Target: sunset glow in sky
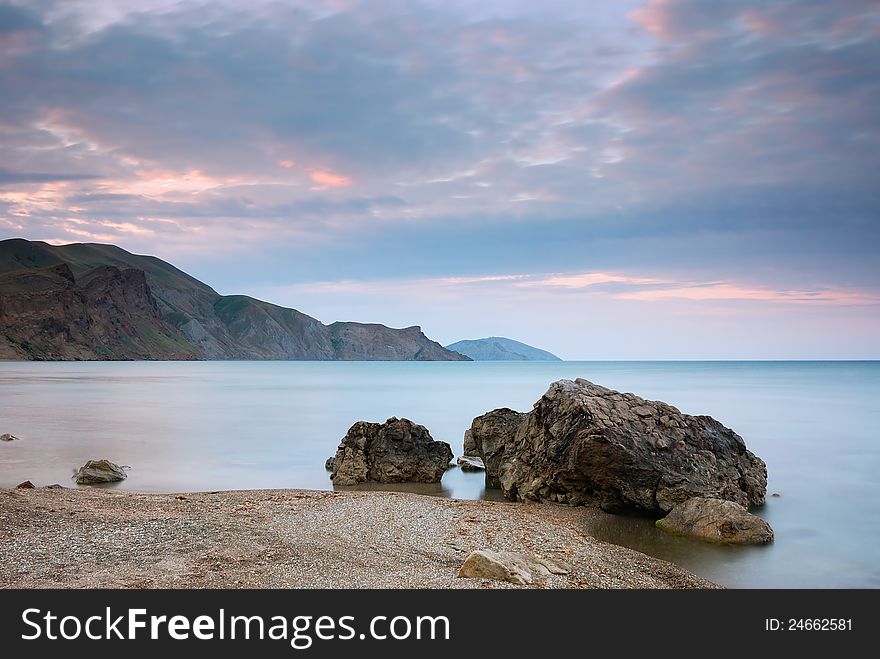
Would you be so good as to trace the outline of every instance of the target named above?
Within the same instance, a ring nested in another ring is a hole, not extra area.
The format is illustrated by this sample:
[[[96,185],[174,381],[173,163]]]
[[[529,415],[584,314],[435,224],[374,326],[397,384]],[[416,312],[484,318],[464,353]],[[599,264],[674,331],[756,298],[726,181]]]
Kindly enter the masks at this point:
[[[244,293],[303,311],[324,321],[359,320],[400,327],[417,324],[441,343],[490,335],[508,336],[572,358],[880,358],[880,4],[870,0],[622,0],[611,2],[504,0],[260,0],[248,1],[0,0],[0,238],[19,237],[57,242],[108,242],[165,259],[226,293]]]

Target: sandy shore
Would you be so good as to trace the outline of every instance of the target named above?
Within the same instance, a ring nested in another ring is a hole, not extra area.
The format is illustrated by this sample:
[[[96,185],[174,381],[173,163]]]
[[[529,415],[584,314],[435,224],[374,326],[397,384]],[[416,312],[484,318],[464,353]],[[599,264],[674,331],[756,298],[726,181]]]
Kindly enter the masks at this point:
[[[418,588],[519,587],[495,581],[455,578],[457,570],[470,550],[482,548],[530,552],[564,562],[571,570],[568,575],[552,576],[538,586],[558,588],[687,588],[714,587],[676,566],[629,549],[602,542],[582,533],[584,517],[598,512],[552,505],[456,500],[405,493],[281,490],[227,491],[218,493],[144,494],[102,489],[36,489],[28,490],[0,490],[0,587],[111,587],[134,588],[193,587]]]

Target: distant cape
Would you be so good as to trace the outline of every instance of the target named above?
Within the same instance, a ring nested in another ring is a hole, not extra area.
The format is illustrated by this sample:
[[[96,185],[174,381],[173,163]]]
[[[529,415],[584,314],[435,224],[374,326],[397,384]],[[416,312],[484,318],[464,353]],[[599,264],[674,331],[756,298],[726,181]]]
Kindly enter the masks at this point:
[[[505,337],[490,337],[481,339],[463,340],[446,346],[447,349],[463,354],[475,361],[562,361],[560,358],[549,352]]]
[[[338,322],[326,325],[304,313],[241,295],[223,296],[204,283],[156,257],[135,255],[111,244],[75,244],[55,246],[43,242],[15,239],[0,241],[0,360],[446,360],[469,361],[468,357],[445,348],[426,337],[418,325],[397,330],[380,324]]]

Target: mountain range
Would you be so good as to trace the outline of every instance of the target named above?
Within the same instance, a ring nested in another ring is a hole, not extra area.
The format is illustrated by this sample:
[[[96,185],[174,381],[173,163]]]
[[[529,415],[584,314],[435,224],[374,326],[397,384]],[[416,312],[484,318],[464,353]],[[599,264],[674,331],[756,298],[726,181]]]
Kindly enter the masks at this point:
[[[476,361],[562,361],[559,357],[548,352],[509,338],[501,337],[489,337],[484,339],[464,340],[445,346],[447,349],[461,353]]]
[[[0,241],[0,359],[63,360],[171,359],[194,360],[470,360],[463,355],[427,338],[418,325],[397,330],[378,324],[337,322],[327,325],[301,312],[241,295],[223,296],[202,282],[156,257],[135,255],[113,245],[83,243],[55,246],[44,242],[12,239]]]

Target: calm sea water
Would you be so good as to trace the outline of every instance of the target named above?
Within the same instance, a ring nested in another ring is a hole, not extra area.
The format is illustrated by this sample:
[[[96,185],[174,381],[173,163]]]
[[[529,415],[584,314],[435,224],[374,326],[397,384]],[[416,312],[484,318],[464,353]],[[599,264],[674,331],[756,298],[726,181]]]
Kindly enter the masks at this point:
[[[353,421],[406,417],[427,426],[435,438],[449,442],[460,455],[463,433],[475,416],[502,405],[526,411],[554,379],[583,377],[610,387],[669,402],[690,413],[710,414],[736,430],[769,466],[769,501],[759,512],[773,525],[777,538],[771,546],[744,548],[719,547],[663,534],[648,520],[603,515],[586,530],[599,537],[675,562],[706,578],[733,587],[880,587],[880,362],[564,362],[560,363],[354,362],[124,362],[120,363],[0,363],[0,430],[21,436],[21,442],[0,443],[0,487],[10,487],[28,478],[38,485],[57,483],[72,487],[71,470],[88,459],[104,457],[131,466],[128,479],[117,487],[137,491],[173,491],[263,488],[332,488],[323,464]],[[452,469],[440,485],[415,488],[428,493],[461,498],[497,497],[483,488],[483,476]]]

